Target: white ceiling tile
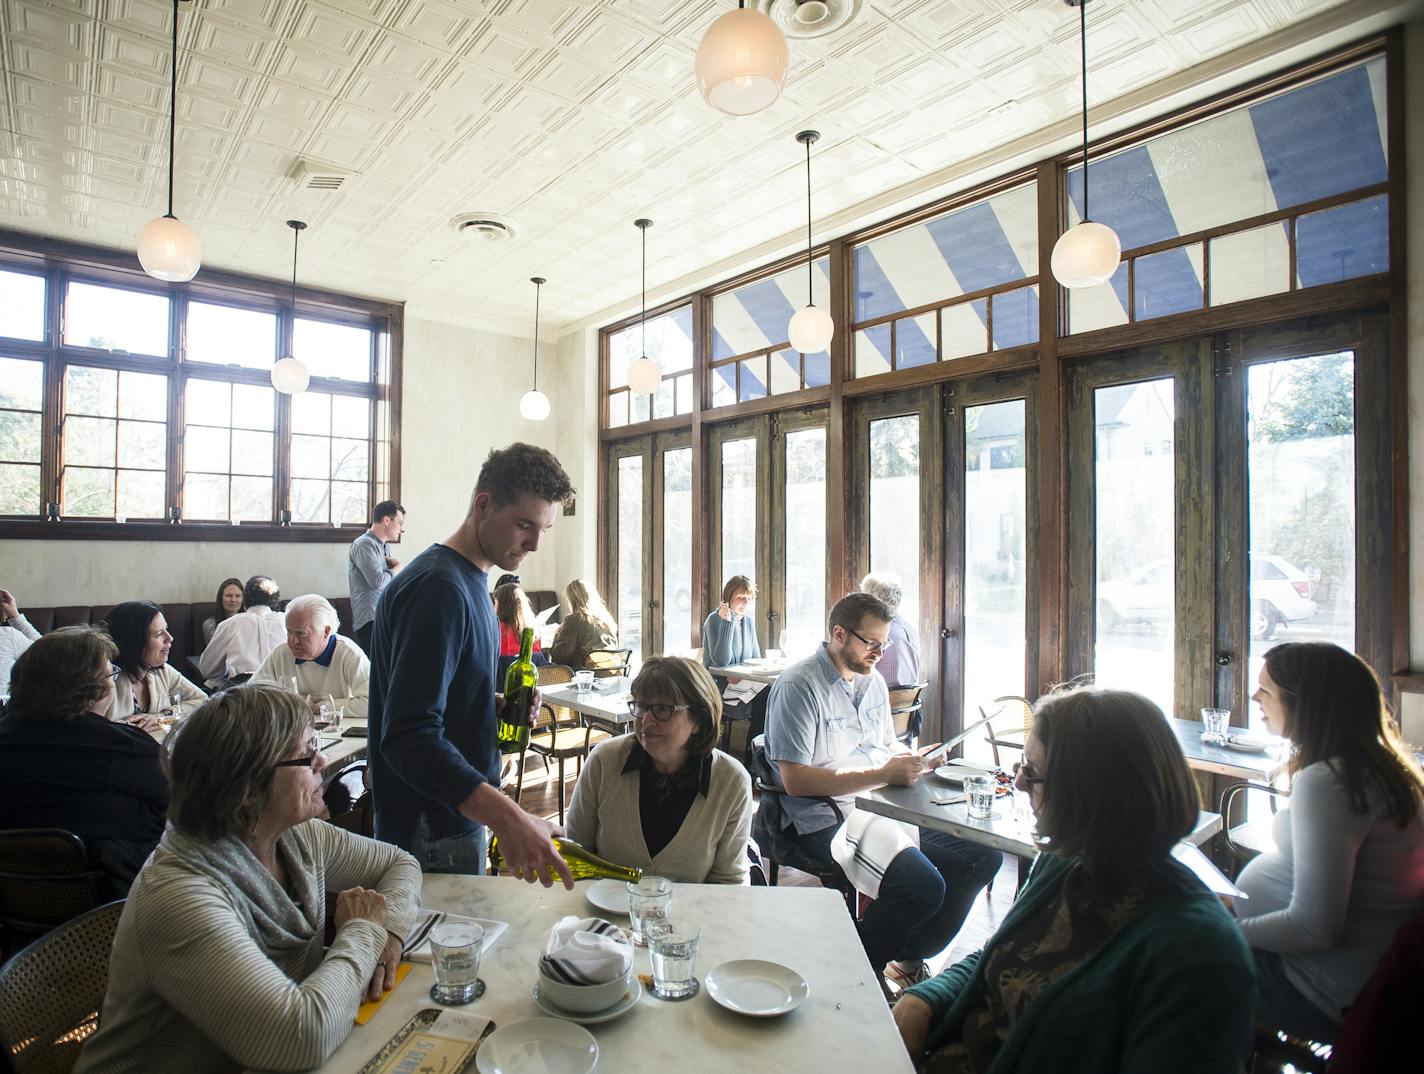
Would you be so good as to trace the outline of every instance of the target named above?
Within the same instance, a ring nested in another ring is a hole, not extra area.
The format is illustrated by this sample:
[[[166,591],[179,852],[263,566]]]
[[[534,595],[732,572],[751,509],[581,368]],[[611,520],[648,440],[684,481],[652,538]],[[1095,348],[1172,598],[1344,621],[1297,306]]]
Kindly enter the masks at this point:
[[[288,38],[296,46],[318,50],[352,65],[360,60],[378,32],[374,26],[350,16],[338,7],[318,3],[314,0],[304,0]]]
[[[486,67],[495,72],[514,77],[523,77],[538,63],[541,53],[541,46],[538,40],[509,26],[486,20],[475,32],[471,42],[462,55],[466,59]]]

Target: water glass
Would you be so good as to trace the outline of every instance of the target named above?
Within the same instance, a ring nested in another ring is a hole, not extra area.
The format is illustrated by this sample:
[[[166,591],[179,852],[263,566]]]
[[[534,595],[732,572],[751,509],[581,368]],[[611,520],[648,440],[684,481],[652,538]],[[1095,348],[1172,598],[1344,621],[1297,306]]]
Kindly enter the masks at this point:
[[[1201,719],[1204,726],[1202,741],[1206,743],[1225,744],[1231,714],[1229,709],[1203,707],[1200,711]]]
[[[996,793],[995,781],[987,776],[966,776],[962,782],[966,798],[968,817],[978,819],[987,819],[991,817]]]
[[[700,928],[688,928],[675,925],[664,919],[650,927],[648,935],[654,983],[652,990],[654,996],[667,1000],[687,999],[696,994],[700,987],[695,972],[700,936]]]
[[[479,966],[484,929],[479,924],[472,922],[446,922],[432,928],[429,935],[435,979],[429,994],[433,1000],[444,1005],[465,1005],[483,994],[486,985],[479,977]]]
[[[674,887],[670,880],[656,876],[646,875],[635,881],[630,881],[625,885],[628,893],[630,921],[634,944],[647,947],[647,932],[649,924],[664,922],[668,918]]]
[[[575,671],[573,678],[573,682],[576,693],[582,694],[588,692],[593,688],[594,678],[594,671],[589,669]]]

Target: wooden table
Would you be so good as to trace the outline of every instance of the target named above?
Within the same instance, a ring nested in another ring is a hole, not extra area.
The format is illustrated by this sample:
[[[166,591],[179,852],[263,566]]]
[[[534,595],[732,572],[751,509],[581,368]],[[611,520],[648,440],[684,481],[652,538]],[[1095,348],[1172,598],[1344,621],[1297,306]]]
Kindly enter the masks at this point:
[[[1285,767],[1283,742],[1262,753],[1245,753],[1202,742],[1203,723],[1169,717],[1168,722],[1175,734],[1190,768],[1238,780],[1270,783]],[[1228,733],[1238,733],[1240,728],[1234,728]]]
[[[591,723],[617,733],[625,732],[631,724],[632,717],[628,709],[631,679],[623,675],[593,680],[593,688],[580,694],[571,683],[539,687],[543,700],[571,709],[588,718]]]
[[[840,895],[825,888],[676,885],[673,918],[703,928],[696,974],[705,987],[693,999],[669,1004],[645,993],[632,1010],[615,1020],[586,1027],[599,1043],[598,1071],[694,1074],[776,1070],[870,1071],[909,1074],[913,1069]],[[491,1018],[499,1028],[544,1015],[531,996],[547,930],[562,916],[596,914],[583,897],[584,884],[573,892],[527,885],[511,878],[429,875],[424,878],[423,906],[510,923],[510,928],[484,958],[480,973],[488,988],[483,997],[461,1010]],[[705,990],[706,973],[725,961],[743,958],[771,959],[797,970],[811,986],[809,1000],[788,1015],[764,1020],[738,1016],[716,1005]],[[347,1040],[318,1071],[322,1074],[348,1074],[358,1070],[416,1011],[435,1006],[428,996],[433,972],[427,964],[418,963],[367,1025],[355,1027]],[[647,950],[637,949],[635,973],[651,973]]]
[[[741,664],[724,667],[709,667],[710,674],[730,679],[740,679],[769,684],[774,683],[781,673],[785,671],[788,665],[784,662],[773,664],[768,663],[748,664]]]

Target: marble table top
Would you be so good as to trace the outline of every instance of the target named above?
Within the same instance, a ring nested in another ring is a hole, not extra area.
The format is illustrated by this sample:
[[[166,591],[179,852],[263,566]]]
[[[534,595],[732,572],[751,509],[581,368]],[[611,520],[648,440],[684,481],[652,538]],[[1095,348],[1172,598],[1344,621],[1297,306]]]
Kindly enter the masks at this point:
[[[1203,723],[1169,717],[1168,722],[1175,734],[1189,767],[1241,780],[1270,783],[1285,767],[1283,742],[1277,739],[1266,752],[1248,753],[1231,750],[1222,746],[1202,743]],[[1242,728],[1229,728],[1229,734],[1241,734]]]
[[[614,676],[594,680],[592,689],[581,693],[577,691],[572,683],[543,686],[539,688],[544,701],[558,704],[603,723],[621,725],[631,723],[632,718],[628,710],[630,678],[622,676]]]
[[[708,670],[714,675],[732,679],[741,679],[769,684],[774,683],[780,674],[785,671],[788,664],[784,661],[778,661],[774,663],[768,662],[753,664],[741,664],[724,667],[712,667]]]
[[[674,892],[672,918],[703,928],[696,977],[733,958],[771,959],[797,970],[811,986],[809,1000],[787,1015],[763,1020],[736,1015],[715,1004],[705,989],[688,1001],[668,1003],[644,993],[631,1011],[612,1021],[586,1026],[599,1043],[598,1071],[692,1074],[774,1070],[869,1071],[909,1074],[913,1068],[839,893],[827,889],[679,884]],[[557,885],[549,890],[510,878],[426,875],[422,903],[425,907],[508,922],[510,927],[485,957],[479,973],[488,986],[484,996],[461,1010],[493,1019],[499,1027],[544,1015],[532,998],[537,959],[549,928],[563,915],[598,915],[584,897],[587,881],[571,892]],[[356,1026],[347,1040],[318,1070],[323,1074],[354,1074],[416,1011],[435,1006],[427,994],[433,978],[428,964],[418,963],[366,1026]],[[635,973],[651,973],[648,952],[637,949]]]

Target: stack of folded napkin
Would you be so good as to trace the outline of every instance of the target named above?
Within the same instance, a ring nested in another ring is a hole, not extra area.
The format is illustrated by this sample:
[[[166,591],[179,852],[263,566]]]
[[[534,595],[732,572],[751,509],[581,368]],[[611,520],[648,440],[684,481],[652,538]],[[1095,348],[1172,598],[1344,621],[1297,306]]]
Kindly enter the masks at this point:
[[[408,961],[431,962],[433,957],[429,937],[431,930],[442,923],[474,923],[480,925],[484,931],[480,954],[488,953],[496,941],[509,926],[506,922],[470,917],[439,911],[421,909],[403,946],[402,958]]]
[[[633,952],[626,933],[618,926],[602,919],[567,916],[558,921],[551,929],[540,965],[540,971],[552,980],[577,985],[605,984],[626,977],[632,968]]]

